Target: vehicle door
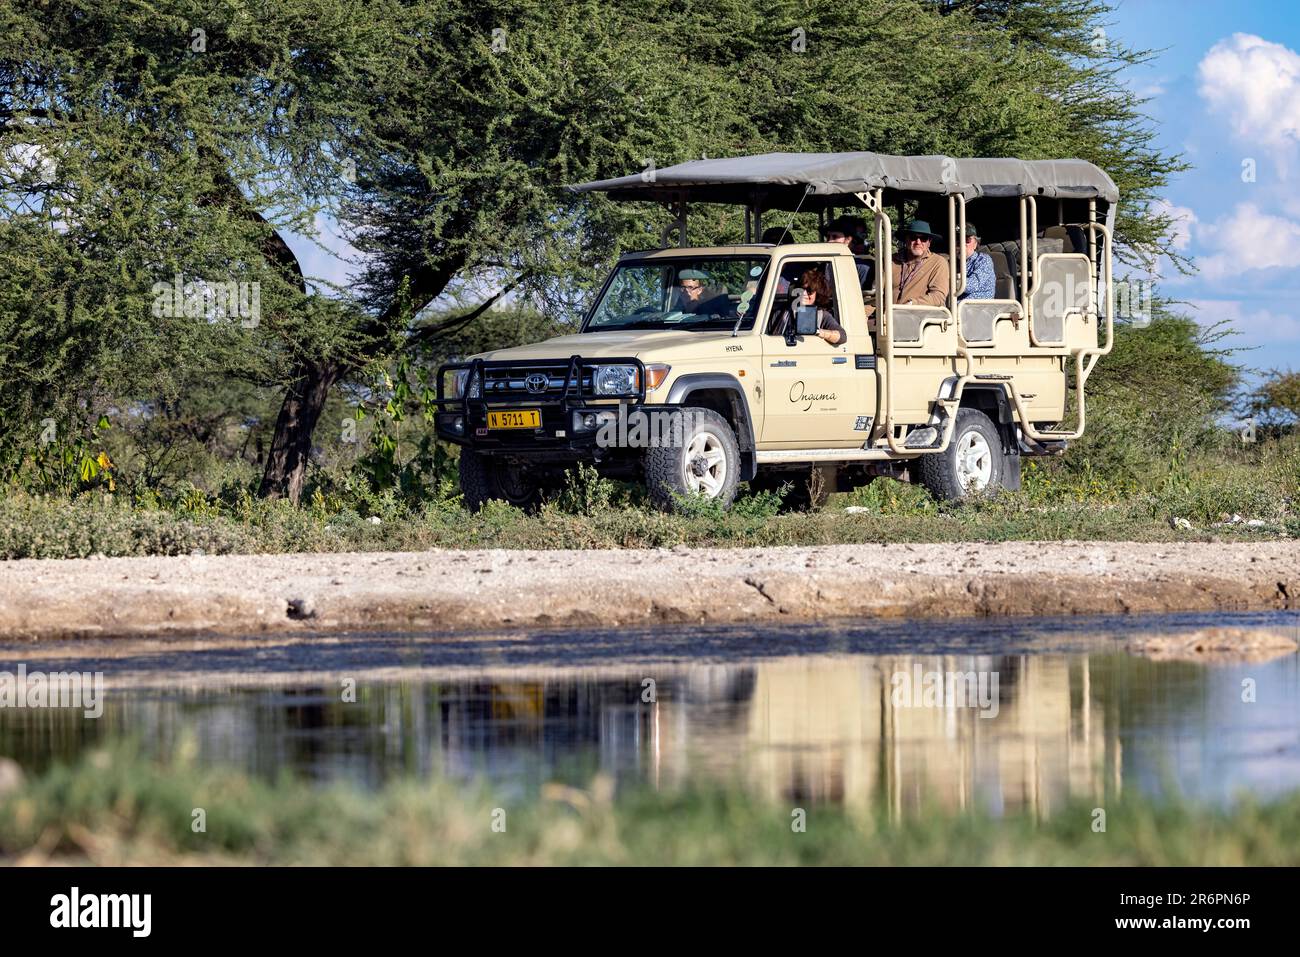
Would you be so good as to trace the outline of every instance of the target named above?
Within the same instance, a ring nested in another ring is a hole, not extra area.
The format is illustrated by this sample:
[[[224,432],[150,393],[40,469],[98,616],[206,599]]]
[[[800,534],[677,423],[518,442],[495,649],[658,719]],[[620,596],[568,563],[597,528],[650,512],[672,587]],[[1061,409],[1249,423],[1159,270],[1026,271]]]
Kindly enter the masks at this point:
[[[840,323],[845,324],[840,292],[857,284],[856,269],[850,256],[831,259],[808,256],[784,256],[777,264],[778,283],[769,313],[763,320],[764,421],[760,441],[771,448],[830,447],[861,446],[866,434],[855,428],[862,412],[853,350],[870,351],[868,344],[854,341],[851,328],[845,327],[850,336],[844,344],[834,345],[815,335],[782,336],[775,326],[791,305],[791,290],[799,287],[801,277],[810,269],[830,277],[836,293],[830,308]],[[844,282],[836,273],[846,263],[854,270],[853,283]]]

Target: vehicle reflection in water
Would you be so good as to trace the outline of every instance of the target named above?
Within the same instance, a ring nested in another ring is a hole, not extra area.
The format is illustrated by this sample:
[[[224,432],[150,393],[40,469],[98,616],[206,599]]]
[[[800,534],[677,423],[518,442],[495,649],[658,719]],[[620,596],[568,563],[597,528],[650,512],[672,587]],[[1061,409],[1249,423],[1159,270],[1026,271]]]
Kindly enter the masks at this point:
[[[337,687],[130,690],[108,695],[102,719],[89,721],[78,711],[0,709],[0,751],[35,769],[112,738],[133,737],[148,750],[167,753],[192,740],[203,762],[233,764],[267,777],[288,770],[321,780],[352,779],[372,786],[399,774],[487,777],[508,795],[531,794],[549,779],[583,783],[600,770],[624,786],[676,787],[700,779],[737,782],[772,799],[797,805],[830,802],[903,814],[922,807],[985,808],[997,813],[1026,809],[1045,817],[1069,800],[1172,787],[1187,796],[1220,801],[1246,790],[1263,795],[1300,786],[1300,656],[1290,655],[1264,663],[1214,666],[1145,660],[1122,654],[1043,654],[1016,655],[804,655],[725,664],[623,666],[597,669],[517,667],[428,681],[357,684],[355,703],[344,702]],[[952,672],[986,677],[982,701],[971,686],[925,697],[921,677]],[[1242,701],[1245,677],[1255,681],[1255,701]]]

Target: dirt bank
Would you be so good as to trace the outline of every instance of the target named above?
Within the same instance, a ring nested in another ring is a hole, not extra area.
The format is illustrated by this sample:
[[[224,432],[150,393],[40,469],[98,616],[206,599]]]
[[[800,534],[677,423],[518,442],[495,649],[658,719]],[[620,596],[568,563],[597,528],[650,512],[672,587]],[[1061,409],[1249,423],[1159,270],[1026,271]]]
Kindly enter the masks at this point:
[[[474,630],[506,627],[825,619],[837,617],[950,617],[980,615],[1056,615],[1288,607],[1300,597],[1300,547],[1291,541],[1248,544],[1033,543],[827,546],[751,549],[584,551],[476,551],[24,561],[0,562],[0,640],[187,634],[253,634],[347,630]]]

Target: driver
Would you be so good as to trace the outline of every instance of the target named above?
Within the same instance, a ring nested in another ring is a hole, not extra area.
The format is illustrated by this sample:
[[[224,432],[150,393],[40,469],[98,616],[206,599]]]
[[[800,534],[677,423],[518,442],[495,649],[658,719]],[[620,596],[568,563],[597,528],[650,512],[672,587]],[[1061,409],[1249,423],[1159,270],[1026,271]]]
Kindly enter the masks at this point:
[[[706,285],[709,280],[708,274],[698,269],[683,269],[677,274],[677,291],[672,308],[685,313],[706,314],[713,312],[728,313],[730,306],[730,302],[725,293],[708,294],[710,291]]]

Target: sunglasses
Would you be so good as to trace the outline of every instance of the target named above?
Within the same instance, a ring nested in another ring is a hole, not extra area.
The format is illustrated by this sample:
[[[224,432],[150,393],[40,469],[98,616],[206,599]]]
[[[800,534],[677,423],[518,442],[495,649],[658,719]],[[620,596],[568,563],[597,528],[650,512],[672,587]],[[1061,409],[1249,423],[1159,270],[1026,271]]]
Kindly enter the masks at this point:
[[[838,241],[847,238],[846,234],[838,232],[830,232],[826,234],[826,239],[830,241]]]
[[[926,236],[914,234],[910,234],[904,237],[904,240],[909,243],[916,242],[931,242],[930,236]]]

